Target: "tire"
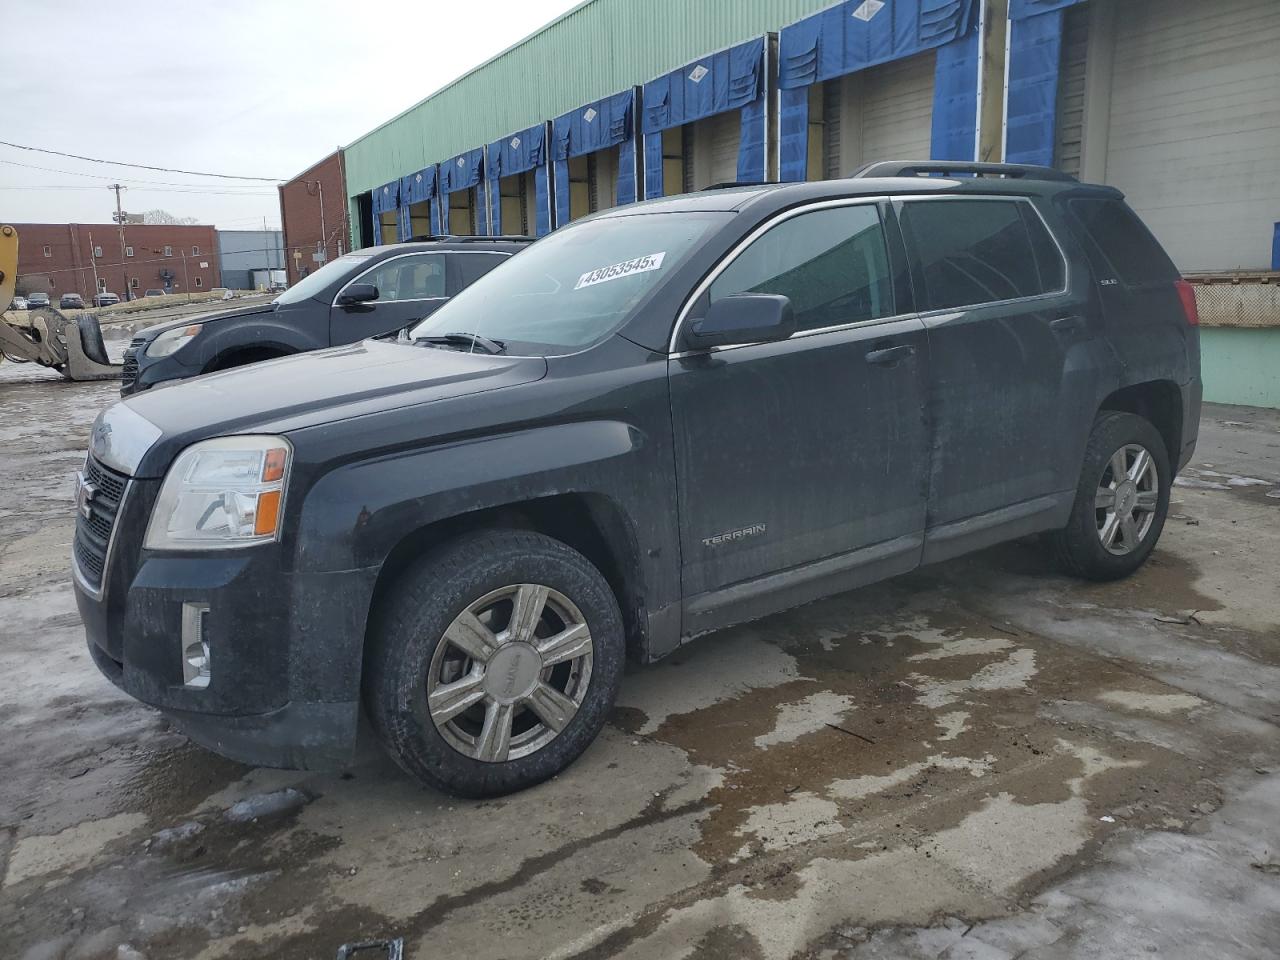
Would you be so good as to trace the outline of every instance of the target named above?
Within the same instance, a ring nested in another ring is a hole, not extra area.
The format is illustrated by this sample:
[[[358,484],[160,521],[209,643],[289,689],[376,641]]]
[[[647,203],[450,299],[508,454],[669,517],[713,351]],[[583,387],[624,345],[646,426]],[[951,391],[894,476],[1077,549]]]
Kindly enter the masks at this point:
[[[366,708],[379,739],[401,768],[421,782],[463,797],[489,797],[518,791],[549,779],[572,763],[598,735],[616,699],[625,660],[625,636],[616,598],[602,575],[585,557],[554,538],[524,531],[494,531],[469,535],[423,557],[397,579],[374,614],[362,685]],[[539,614],[530,631],[512,623],[518,605]],[[546,667],[538,650],[554,650],[546,657],[578,655]],[[505,722],[510,724],[506,748],[501,733]]]
[[[1167,516],[1173,474],[1163,439],[1153,424],[1139,416],[1127,412],[1103,411],[1095,419],[1085,452],[1079,484],[1068,525],[1050,535],[1050,544],[1056,560],[1066,573],[1089,580],[1108,581],[1126,577],[1139,568],[1153,550],[1159,538]],[[1141,466],[1140,450],[1149,455],[1149,466]],[[1127,481],[1116,479],[1122,460]],[[1132,527],[1123,523],[1126,516],[1132,519]]]

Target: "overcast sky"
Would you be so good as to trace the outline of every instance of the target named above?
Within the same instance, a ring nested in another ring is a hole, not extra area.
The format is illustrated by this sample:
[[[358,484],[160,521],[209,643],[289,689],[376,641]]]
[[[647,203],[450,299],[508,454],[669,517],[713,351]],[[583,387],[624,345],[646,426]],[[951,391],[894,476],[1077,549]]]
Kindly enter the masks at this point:
[[[484,3],[440,3],[429,0],[225,0],[199,4],[181,0],[0,0],[0,140],[98,158],[190,170],[287,180],[577,4],[577,0],[488,0]],[[157,208],[229,229],[279,228],[278,194],[273,183],[217,180],[86,162],[0,145],[0,222],[109,222],[115,205],[108,183],[125,183],[124,209],[136,213]]]

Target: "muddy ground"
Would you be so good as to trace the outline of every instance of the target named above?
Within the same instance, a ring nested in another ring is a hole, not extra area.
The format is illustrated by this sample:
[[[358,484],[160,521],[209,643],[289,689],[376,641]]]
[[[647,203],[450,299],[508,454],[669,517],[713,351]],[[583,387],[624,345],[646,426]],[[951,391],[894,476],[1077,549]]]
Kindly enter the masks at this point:
[[[570,771],[537,789],[492,802],[455,801],[412,784],[370,744],[347,772],[322,774],[251,769],[207,754],[99,677],[84,650],[66,565],[72,529],[71,484],[93,415],[114,396],[113,384],[65,385],[30,369],[0,368],[0,940],[6,958],[330,958],[344,941],[403,936],[406,958],[990,958],[1275,958],[1280,945],[1280,416],[1241,408],[1206,408],[1200,451],[1175,493],[1173,515],[1153,560],[1132,580],[1100,587],[1057,576],[1034,543],[1016,543],[700,640],[657,666],[631,669],[607,731]]]

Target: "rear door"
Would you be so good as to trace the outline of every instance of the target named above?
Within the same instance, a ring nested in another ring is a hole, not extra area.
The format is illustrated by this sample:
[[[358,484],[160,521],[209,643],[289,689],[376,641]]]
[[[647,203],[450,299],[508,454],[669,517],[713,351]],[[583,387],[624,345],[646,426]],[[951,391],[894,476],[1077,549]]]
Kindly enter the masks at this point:
[[[1090,316],[1088,270],[1068,271],[1066,256],[1030,200],[1015,197],[908,198],[895,203],[913,266],[917,303],[929,332],[931,363],[929,410],[935,434],[929,501],[929,536],[925,561],[940,559],[1005,537],[1019,524],[1038,529],[1051,522],[1077,484],[1082,450],[1096,404],[1098,369],[1096,318]]]
[[[339,291],[330,310],[330,344],[336,345],[354,342],[370,337],[392,332],[426,317],[447,299],[446,254],[441,252],[402,254],[388,258],[351,278]],[[379,298],[371,302],[340,306],[336,303],[345,289],[353,283],[371,283],[379,289]]]
[[[846,575],[861,565],[856,552],[869,547],[879,561],[904,570],[917,564],[925,516],[925,485],[929,452],[924,409],[928,352],[923,323],[898,309],[881,208],[865,200],[792,212],[729,257],[684,322],[701,315],[708,303],[737,292],[779,293],[791,298],[799,329],[789,340],[675,354],[669,367],[675,441],[686,631],[706,629],[761,613],[736,602],[731,586],[742,583],[751,604],[773,587],[784,588],[822,571],[803,567],[832,558],[826,573]]]

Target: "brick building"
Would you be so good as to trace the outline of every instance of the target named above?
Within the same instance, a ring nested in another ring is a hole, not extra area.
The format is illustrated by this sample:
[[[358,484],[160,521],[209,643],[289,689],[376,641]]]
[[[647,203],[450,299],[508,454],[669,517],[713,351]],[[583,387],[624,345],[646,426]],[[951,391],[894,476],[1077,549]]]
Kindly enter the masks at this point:
[[[349,234],[342,154],[335,152],[279,187],[282,223],[289,283],[294,283],[326,262],[346,252]]]
[[[216,230],[212,225],[126,225],[123,251],[116,224],[19,224],[15,224],[19,234],[18,294],[24,295],[38,291],[48,293],[55,303],[63,293],[78,293],[88,301],[96,291],[106,290],[125,298],[128,292],[140,297],[147,288],[160,288],[172,293],[196,292],[220,286]]]

